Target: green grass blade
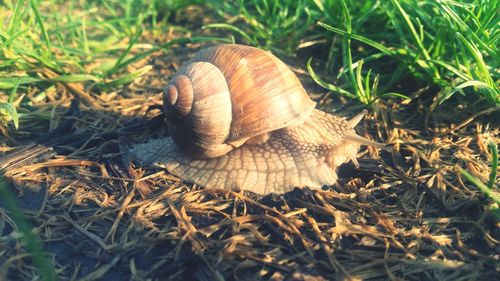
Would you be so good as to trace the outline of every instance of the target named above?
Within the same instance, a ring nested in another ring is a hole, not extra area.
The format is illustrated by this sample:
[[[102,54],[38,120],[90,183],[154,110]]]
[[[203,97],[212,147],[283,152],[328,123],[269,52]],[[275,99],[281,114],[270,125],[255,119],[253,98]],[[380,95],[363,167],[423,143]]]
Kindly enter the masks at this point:
[[[109,70],[107,74],[110,75],[115,73],[120,69],[123,67],[122,62],[125,58],[130,52],[132,48],[138,40],[142,34],[142,29],[138,29],[137,31],[132,37],[124,52],[123,52],[117,60],[114,66],[111,70]]]
[[[99,83],[98,86],[104,89],[111,89],[115,87],[121,86],[125,84],[129,83],[133,81],[139,77],[143,75],[152,69],[152,66],[148,65],[147,65],[131,73],[129,73],[109,82],[103,83]]]
[[[19,77],[18,79],[11,91],[11,92],[8,99],[8,103],[12,104],[13,103],[15,99],[17,94],[17,90],[19,86],[20,82],[20,81]]]
[[[497,221],[500,221],[500,207],[499,209],[498,204],[497,204],[493,206],[491,206],[491,211],[493,215]]]
[[[441,77],[437,69],[432,65],[431,58],[429,54],[424,46],[422,41],[413,24],[409,16],[400,4],[398,0],[390,0],[397,9],[403,18],[413,38],[417,45],[421,55],[424,57],[426,63],[423,68],[431,71],[435,79],[440,80]]]
[[[489,198],[493,200],[496,204],[500,204],[500,196],[495,193],[477,178],[464,169],[460,169],[462,174],[466,179],[472,183],[478,188]]]
[[[55,281],[56,277],[54,269],[47,257],[44,256],[41,244],[32,231],[32,227],[28,223],[19,209],[16,204],[16,200],[8,188],[8,185],[4,178],[3,174],[0,174],[0,200],[11,215],[13,220],[21,233],[26,248],[31,253],[34,265],[37,267],[42,280],[47,281]]]
[[[352,64],[351,43],[350,45],[351,40],[349,36],[352,32],[352,26],[351,19],[347,5],[345,0],[341,0],[343,18],[347,33],[343,37],[342,43],[343,55],[343,65],[348,68],[348,76],[355,95],[359,95],[359,89],[357,86],[357,81],[354,72]]]
[[[52,57],[52,53],[51,51],[52,49],[50,40],[48,34],[46,30],[40,13],[38,9],[38,4],[36,0],[30,0],[30,6],[33,11],[34,12],[36,21],[40,28],[44,42],[47,48],[47,54]]]
[[[42,80],[43,79],[26,76],[21,76],[23,77],[0,77],[0,89],[11,89],[15,87],[19,84],[20,85],[31,84],[42,81]]]
[[[319,0],[313,0],[313,1],[318,8],[321,12],[324,12],[325,8],[324,9],[323,1]]]
[[[21,10],[23,6],[24,8],[24,0],[18,0],[11,17],[11,19],[8,26],[8,32],[9,34],[13,32],[14,29],[19,27],[21,26],[20,23],[22,18],[21,15]]]
[[[451,91],[442,97],[440,98],[439,103],[440,104],[451,97],[453,95],[457,92],[461,91],[465,88],[470,87],[480,87],[492,92],[493,94],[497,91],[495,89],[490,87],[491,86],[481,81],[473,80],[472,81],[468,81],[463,83],[456,87]]]
[[[441,66],[445,68],[456,75],[464,80],[473,80],[473,78],[466,73],[461,72],[460,70],[450,64],[443,61],[437,60],[431,60],[432,62]]]
[[[381,94],[376,97],[377,99],[385,97],[397,97],[403,99],[411,99],[411,98],[403,94],[394,92],[388,92],[390,93],[385,93]]]
[[[357,94],[359,98],[360,101],[364,104],[368,104],[369,102],[369,92],[365,92],[363,84],[362,70],[363,64],[363,60],[360,60],[359,63],[358,67],[356,69],[356,73],[355,78],[356,83],[355,87],[357,88]]]
[[[17,130],[19,126],[19,118],[18,113],[16,109],[12,103],[0,103],[0,118],[2,115],[5,116],[5,121],[8,121],[12,120],[14,124],[15,129]]]
[[[0,37],[2,37],[6,39],[4,43],[3,41],[1,45],[3,48],[7,48],[18,38],[19,38],[26,33],[30,31],[29,29],[25,29],[8,36],[8,35],[1,32],[1,29],[0,32]]]
[[[80,82],[89,81],[100,82],[102,79],[94,75],[86,74],[71,74],[67,75],[63,75],[50,79],[52,81],[62,82],[69,83]]]
[[[211,24],[205,25],[202,27],[203,29],[218,28],[230,30],[235,32],[239,34],[249,43],[254,43],[254,41],[248,33],[247,33],[241,29],[235,26],[230,24],[221,23],[217,23],[215,24]]]
[[[391,56],[395,54],[396,53],[392,50],[377,42],[365,37],[354,33],[350,33],[350,34],[346,31],[339,29],[322,22],[318,22],[318,26],[319,25],[330,31],[334,32],[340,35],[347,35],[354,39],[358,41],[366,44],[386,54]]]
[[[481,53],[474,44],[468,41],[462,34],[458,33],[457,32],[457,36],[473,56],[476,61],[478,69],[481,75],[484,80],[483,81],[493,88],[496,86],[490,74],[486,64]]]
[[[326,89],[331,91],[342,95],[352,99],[358,99],[356,96],[345,90],[332,84],[328,83],[323,80],[316,74],[311,65],[312,59],[313,58],[310,58],[307,63],[307,69],[312,78],[317,84]]]
[[[498,165],[498,150],[497,145],[495,142],[491,141],[488,143],[488,147],[492,156],[492,166],[490,175],[489,180],[487,186],[492,190],[494,186],[496,181]]]
[[[88,40],[88,36],[86,31],[87,29],[86,25],[86,21],[84,17],[82,20],[81,31],[81,35],[82,39],[83,49],[85,53],[90,53],[89,43]]]

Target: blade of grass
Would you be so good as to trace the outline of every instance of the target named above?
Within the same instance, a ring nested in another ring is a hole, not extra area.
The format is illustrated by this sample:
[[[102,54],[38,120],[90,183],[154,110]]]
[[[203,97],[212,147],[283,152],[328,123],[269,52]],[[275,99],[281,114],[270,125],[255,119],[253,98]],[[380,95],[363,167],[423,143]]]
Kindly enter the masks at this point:
[[[11,19],[9,22],[8,29],[8,33],[10,34],[15,30],[13,29],[18,28],[21,26],[20,23],[22,18],[21,15],[21,10],[23,6],[24,8],[24,0],[18,0],[15,6],[14,10],[12,14]]]
[[[107,75],[110,75],[115,73],[122,67],[121,63],[130,52],[132,48],[138,40],[142,34],[142,29],[138,29],[136,33],[132,36],[128,45],[124,52],[123,52],[117,60],[114,66],[111,70],[108,71]]]
[[[365,91],[365,87],[363,85],[362,69],[363,65],[363,60],[360,60],[359,63],[358,67],[356,69],[356,88],[358,89],[357,96],[358,96],[360,101],[364,104],[368,104],[370,100],[370,94],[369,89],[368,87],[368,91]],[[352,68],[352,63],[351,66]]]
[[[203,29],[218,28],[230,30],[235,32],[239,34],[249,43],[253,43],[256,41],[249,36],[246,32],[239,28],[235,26],[230,24],[221,23],[217,23],[215,24],[211,24],[205,25],[201,28]]]
[[[494,186],[496,181],[498,165],[498,150],[497,145],[495,142],[491,141],[488,143],[488,147],[492,156],[492,164],[491,171],[489,179],[487,186],[492,190]]]
[[[483,183],[477,178],[464,169],[460,169],[462,175],[466,177],[466,179],[472,183],[478,188],[488,197],[492,199],[496,204],[500,204],[500,196],[496,194],[487,186]]]
[[[19,125],[19,117],[16,109],[12,103],[0,103],[0,116],[2,115],[6,116],[5,121],[7,121],[7,122],[11,120],[13,121],[15,129],[18,129]]]
[[[357,86],[356,79],[353,69],[352,64],[352,58],[350,40],[351,40],[349,36],[352,31],[351,19],[348,8],[346,4],[345,0],[341,0],[342,8],[342,12],[347,34],[343,36],[342,44],[343,52],[343,65],[348,68],[348,76],[355,95],[358,96],[359,94],[359,90]]]
[[[403,94],[394,92],[388,92],[390,93],[385,93],[378,95],[377,95],[376,99],[379,99],[385,97],[396,97],[404,99],[411,99],[411,98]]]
[[[37,238],[32,232],[32,228],[26,220],[16,204],[16,200],[8,188],[8,185],[4,178],[3,174],[0,174],[0,200],[11,215],[13,220],[21,233],[23,234],[21,239],[24,241],[25,246],[30,253],[34,264],[38,270],[42,280],[47,281],[51,281],[56,280],[55,272],[47,257],[44,256],[41,244]]]
[[[462,34],[458,33],[457,32],[457,36],[473,56],[476,61],[479,71],[484,81],[483,82],[487,83],[492,89],[496,86],[483,59],[483,57],[480,51],[478,50],[476,46],[467,40]]]
[[[474,79],[465,73],[461,72],[461,71],[450,64],[447,63],[443,61],[437,60],[432,60],[432,62],[437,64],[445,68],[453,73],[464,80],[471,80]]]
[[[94,75],[86,74],[71,74],[67,75],[63,75],[49,79],[52,81],[62,82],[69,83],[80,82],[89,81],[100,82],[102,79]]]
[[[90,51],[89,45],[88,38],[86,30],[87,30],[86,23],[86,22],[85,18],[82,19],[81,30],[81,35],[83,47],[84,52],[88,54]]]
[[[13,103],[17,94],[17,90],[20,84],[20,80],[18,77],[17,81],[12,89],[8,99],[8,103]]]
[[[20,85],[30,84],[42,81],[42,80],[43,79],[26,76],[21,76],[23,77],[0,77],[0,89],[11,89],[15,87],[19,84]]]
[[[366,44],[382,52],[387,55],[391,56],[396,54],[396,52],[384,46],[384,45],[365,37],[354,33],[347,33],[349,32],[334,27],[322,22],[318,22],[318,24],[328,30],[336,33],[343,36],[346,35],[350,37],[351,38]]]
[[[35,0],[30,0],[30,6],[32,10],[34,13],[36,21],[40,28],[44,42],[47,48],[45,53],[50,57],[52,57],[52,49],[50,40],[47,32],[44,25],[43,20],[40,13],[38,9],[38,2]]]
[[[349,92],[343,89],[332,84],[328,83],[323,80],[316,74],[311,65],[312,59],[313,58],[310,58],[307,63],[307,69],[312,78],[317,84],[326,89],[331,91],[353,99],[357,99],[357,97]]]
[[[152,69],[152,66],[148,65],[147,65],[133,72],[129,73],[109,82],[103,83],[99,83],[98,86],[104,89],[111,89],[115,87],[120,86],[133,81],[139,77],[143,75]]]
[[[495,93],[495,89],[490,87],[489,85],[481,81],[473,80],[472,81],[468,81],[461,84],[445,95],[439,100],[439,104],[440,104],[451,97],[452,96],[457,92],[461,91],[466,88],[469,87],[478,87],[483,88],[494,93]]]
[[[423,69],[427,69],[430,70],[435,78],[436,79],[440,81],[441,77],[437,69],[432,65],[431,58],[429,54],[423,44],[423,42],[420,38],[409,16],[399,3],[399,1],[397,0],[390,0],[397,9],[403,18],[410,32],[420,51],[420,53],[424,58],[428,67]]]

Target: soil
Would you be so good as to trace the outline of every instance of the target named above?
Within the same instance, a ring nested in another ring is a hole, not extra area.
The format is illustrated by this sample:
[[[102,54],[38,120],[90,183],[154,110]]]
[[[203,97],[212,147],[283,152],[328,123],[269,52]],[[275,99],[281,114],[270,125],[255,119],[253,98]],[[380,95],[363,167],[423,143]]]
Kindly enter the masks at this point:
[[[415,93],[413,102],[381,101],[357,129],[360,135],[392,145],[392,153],[364,147],[359,154],[360,168],[347,163],[340,168],[341,179],[336,185],[322,190],[298,189],[283,195],[258,196],[249,192],[210,190],[189,184],[159,169],[138,166],[122,152],[128,144],[166,135],[160,113],[153,105],[159,105],[161,89],[182,62],[204,45],[184,43],[165,54],[160,52],[133,66],[153,65],[153,70],[133,83],[112,92],[101,92],[90,85],[58,84],[56,91],[47,93],[47,99],[34,105],[36,111],[53,114],[51,121],[35,120],[22,123],[19,130],[3,130],[3,155],[0,165],[25,216],[31,224],[60,280],[389,280],[500,280],[500,235],[499,226],[488,210],[488,202],[481,192],[461,176],[459,168],[466,168],[485,182],[490,170],[491,156],[486,147],[487,140],[499,143],[498,111],[478,110],[477,106],[458,107],[451,101],[430,112],[432,87]],[[37,280],[38,273],[24,247],[17,228],[9,213],[0,205],[0,276],[10,280]],[[350,117],[361,110],[356,104],[333,95],[327,95],[309,79],[304,70],[307,55],[289,61],[321,109]],[[79,99],[71,86],[77,85],[94,99],[94,104]]]

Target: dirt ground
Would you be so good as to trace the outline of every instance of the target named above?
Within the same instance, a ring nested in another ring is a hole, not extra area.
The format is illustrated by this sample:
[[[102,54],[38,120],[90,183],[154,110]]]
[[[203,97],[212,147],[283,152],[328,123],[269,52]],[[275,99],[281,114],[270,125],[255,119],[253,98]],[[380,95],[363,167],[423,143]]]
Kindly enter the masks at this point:
[[[359,154],[360,169],[347,164],[340,168],[341,179],[337,185],[323,190],[297,189],[284,195],[258,196],[254,194],[205,189],[187,184],[159,169],[140,167],[121,152],[126,144],[166,135],[157,108],[147,112],[149,106],[159,104],[161,89],[182,61],[194,54],[199,45],[187,45],[178,47],[167,55],[158,53],[134,66],[152,64],[153,70],[127,87],[108,93],[91,92],[93,103],[76,98],[75,88],[87,91],[92,85],[60,85],[35,107],[38,112],[52,112],[52,121],[34,120],[22,123],[19,131],[3,131],[1,168],[11,183],[24,213],[34,227],[49,258],[54,264],[60,280],[358,280],[500,280],[500,230],[489,212],[484,210],[484,196],[460,175],[458,167],[464,167],[486,182],[491,158],[485,146],[488,140],[499,142],[498,112],[479,111],[473,106],[459,108],[450,102],[429,113],[431,88],[423,89],[411,103],[384,102],[356,129],[360,135],[391,144],[394,152],[378,152],[371,148],[363,148]],[[10,280],[37,280],[37,272],[21,243],[16,226],[7,212],[0,207],[0,276]],[[305,57],[297,60],[291,65],[322,109],[351,117],[360,111],[359,106],[335,96],[327,95],[305,75]]]

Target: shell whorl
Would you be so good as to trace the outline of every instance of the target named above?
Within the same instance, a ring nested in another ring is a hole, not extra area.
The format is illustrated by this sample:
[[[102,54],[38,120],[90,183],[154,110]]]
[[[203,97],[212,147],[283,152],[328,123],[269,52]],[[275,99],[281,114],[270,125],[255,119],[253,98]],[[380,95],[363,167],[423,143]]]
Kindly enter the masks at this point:
[[[229,134],[232,116],[230,93],[224,77],[220,70],[212,64],[207,62],[193,62],[181,73],[174,78],[167,86],[163,94],[163,101],[169,133],[177,144],[186,152],[200,158],[210,158],[220,156],[230,150],[231,146],[224,144]]]
[[[165,89],[163,93],[163,100],[164,110],[170,119],[183,119],[188,115],[192,108],[193,98],[194,98],[193,87],[189,78],[185,75],[179,75],[173,79]]]

